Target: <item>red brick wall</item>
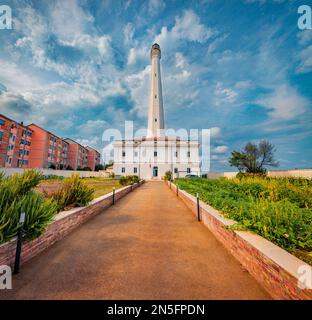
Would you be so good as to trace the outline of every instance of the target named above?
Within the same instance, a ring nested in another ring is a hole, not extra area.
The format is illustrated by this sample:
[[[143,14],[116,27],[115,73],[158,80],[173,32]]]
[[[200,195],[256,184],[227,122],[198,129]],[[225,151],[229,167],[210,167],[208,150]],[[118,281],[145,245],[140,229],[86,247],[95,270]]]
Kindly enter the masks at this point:
[[[34,240],[26,242],[22,247],[21,264],[27,261],[63,238],[72,231],[92,217],[100,213],[105,209],[112,205],[112,193],[94,200],[89,206],[82,208],[76,208],[71,211],[59,213],[55,220],[49,224],[45,232],[38,238]],[[9,265],[13,267],[14,263],[16,246],[16,240],[14,239],[0,246],[0,265]],[[144,182],[132,186],[128,186],[116,191],[115,196],[116,201],[124,196]]]
[[[302,290],[297,286],[298,279],[283,267],[264,254],[256,247],[243,239],[247,232],[230,230],[225,228],[225,223],[216,218],[215,214],[203,207],[202,201],[200,203],[200,215],[202,221],[215,236],[249,272],[271,295],[275,299],[285,299],[289,300],[293,299],[308,300],[312,300],[312,290]],[[197,207],[196,198],[188,194],[184,191],[179,190],[178,195],[197,217]],[[176,193],[176,186],[171,183],[171,190]],[[272,244],[275,251],[278,250],[285,251]],[[170,186],[169,181],[167,186]],[[259,236],[259,238],[264,239]]]

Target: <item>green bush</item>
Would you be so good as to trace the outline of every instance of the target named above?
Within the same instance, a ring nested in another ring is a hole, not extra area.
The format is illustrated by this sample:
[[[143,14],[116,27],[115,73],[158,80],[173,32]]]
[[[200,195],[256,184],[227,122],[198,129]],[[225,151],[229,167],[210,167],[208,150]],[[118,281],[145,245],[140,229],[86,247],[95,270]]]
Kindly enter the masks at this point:
[[[129,185],[136,183],[137,183],[141,180],[140,179],[138,176],[134,175],[131,175],[127,176],[121,176],[119,179],[119,183],[124,186]]]
[[[69,178],[65,179],[62,188],[51,194],[50,196],[57,202],[59,211],[67,207],[80,207],[88,205],[93,198],[94,193],[94,189],[88,187],[82,179],[80,179],[78,174],[74,174]]]
[[[63,180],[64,178],[64,176],[60,176],[52,174],[47,174],[49,175],[43,175],[41,179],[44,180]]]
[[[168,172],[165,172],[164,180],[169,181],[171,180],[172,176],[172,172],[170,171],[166,171]]]
[[[223,178],[214,180],[204,179],[179,179],[174,181],[182,189],[194,195],[198,192],[201,199],[217,209],[227,217],[238,222],[233,228],[247,229],[255,232],[282,247],[292,252],[296,249],[303,249],[307,251],[312,251],[312,188],[311,181],[303,179],[273,178],[244,176],[230,180]]]
[[[0,180],[0,243],[2,243],[17,235],[19,227],[19,218],[21,213],[25,211],[26,217],[25,224],[24,226],[26,239],[32,239],[41,235],[57,211],[57,206],[55,202],[51,200],[46,200],[39,194],[31,190],[41,181],[42,176],[38,171],[32,170],[28,170],[22,174],[18,174],[8,177],[1,175]]]

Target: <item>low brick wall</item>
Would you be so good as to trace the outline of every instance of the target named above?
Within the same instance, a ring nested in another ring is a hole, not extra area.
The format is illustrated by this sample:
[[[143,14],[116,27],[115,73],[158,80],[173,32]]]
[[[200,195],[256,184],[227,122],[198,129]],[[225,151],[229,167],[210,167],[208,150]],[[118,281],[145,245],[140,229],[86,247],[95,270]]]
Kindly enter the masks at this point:
[[[235,222],[225,218],[216,210],[210,206],[200,201],[200,211],[201,221],[244,267],[268,292],[274,299],[301,300],[312,300],[312,267],[269,241],[260,236],[250,232],[229,230],[225,227],[235,224]],[[176,186],[172,183],[168,182],[168,186],[179,196],[195,215],[197,215],[197,201],[195,197],[182,190],[177,190]],[[300,278],[309,289],[300,289],[298,285]]]
[[[266,173],[268,177],[277,178],[299,178],[312,179],[312,169],[296,169],[294,170],[270,170]],[[208,172],[207,175],[208,179],[217,179],[221,177],[224,177],[230,179],[235,178],[238,172]]]
[[[32,258],[58,241],[64,238],[65,236],[92,217],[100,213],[105,209],[112,205],[113,193],[108,194],[100,197],[93,200],[88,206],[80,208],[75,208],[71,210],[61,212],[55,216],[54,220],[49,224],[45,232],[39,237],[31,241],[29,241],[23,244],[21,258],[21,264],[22,264]],[[15,238],[10,241],[1,245],[0,246],[0,265],[8,265],[13,267],[15,258],[16,242]],[[123,197],[143,183],[143,180],[142,182],[116,190],[115,195],[115,201]]]
[[[77,174],[81,177],[83,178],[96,177],[109,177],[109,172],[107,172],[103,170],[97,172],[95,171],[87,171],[67,170],[57,170],[40,168],[36,168],[36,170],[40,171],[43,175],[54,175],[58,176],[69,177],[73,174]],[[27,169],[19,168],[0,168],[0,172],[3,172],[6,176],[10,176],[16,174],[16,173],[20,174],[30,169],[26,168]]]

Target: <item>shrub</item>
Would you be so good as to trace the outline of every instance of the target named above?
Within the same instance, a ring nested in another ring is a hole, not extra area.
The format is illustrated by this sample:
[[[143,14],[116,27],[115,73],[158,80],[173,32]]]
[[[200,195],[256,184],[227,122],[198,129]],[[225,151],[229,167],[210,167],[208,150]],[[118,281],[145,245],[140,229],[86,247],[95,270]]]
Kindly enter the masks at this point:
[[[104,170],[104,166],[102,164],[98,164],[96,165],[95,166],[95,171],[97,171]]]
[[[21,174],[16,174],[10,177],[1,177],[0,182],[0,243],[7,241],[17,234],[19,227],[19,218],[21,213],[25,211],[26,217],[24,226],[26,239],[32,239],[41,235],[52,218],[57,211],[57,204],[52,200],[46,200],[39,194],[31,190],[41,181],[42,175],[37,171],[33,170],[29,170]]]
[[[78,174],[74,174],[69,178],[65,179],[62,188],[51,194],[50,196],[57,202],[59,211],[67,207],[77,207],[86,206],[93,198],[94,190],[86,185],[82,179],[80,179]]]
[[[229,180],[222,178],[214,180],[186,179],[182,179],[174,180],[179,187],[194,195],[198,192],[202,200],[219,210],[227,217],[238,222],[233,228],[241,228],[251,230],[282,247],[292,252],[297,249],[302,249],[308,251],[312,251],[312,188],[311,181],[303,179],[274,178],[258,177],[251,177],[244,175],[244,177]]]
[[[63,180],[64,178],[64,176],[60,176],[52,174],[47,174],[49,175],[43,175],[41,179],[44,180]]]
[[[119,179],[119,183],[122,185],[127,186],[125,185],[130,185],[136,183],[137,183],[141,180],[140,179],[138,176],[134,175],[131,175],[127,176],[121,176]]]
[[[164,180],[168,181],[171,180],[172,176],[172,172],[170,171],[166,171],[168,172],[165,172]]]

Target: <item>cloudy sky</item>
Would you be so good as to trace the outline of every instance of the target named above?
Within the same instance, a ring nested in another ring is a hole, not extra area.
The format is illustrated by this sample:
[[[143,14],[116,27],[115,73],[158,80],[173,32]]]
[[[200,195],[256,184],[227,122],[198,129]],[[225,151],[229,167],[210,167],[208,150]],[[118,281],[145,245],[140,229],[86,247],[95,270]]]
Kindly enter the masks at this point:
[[[306,168],[312,166],[312,30],[302,31],[297,28],[297,10],[302,1],[272,0],[208,0],[204,1],[160,0],[141,1],[137,0],[120,1],[116,0],[48,0],[10,0],[5,2],[12,7],[14,25],[12,30],[0,30],[0,112],[14,119],[28,123],[34,122],[62,137],[70,137],[82,143],[102,149],[102,131],[111,128],[122,128],[125,120],[133,120],[137,129],[146,126],[149,88],[149,51],[152,44],[158,41],[162,50],[162,74],[166,126],[170,128],[212,128],[212,170],[229,170],[228,159],[231,150],[240,149],[249,141],[270,140],[277,148],[277,157],[280,162],[280,168]]]

